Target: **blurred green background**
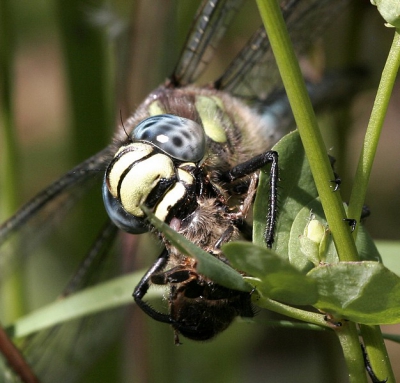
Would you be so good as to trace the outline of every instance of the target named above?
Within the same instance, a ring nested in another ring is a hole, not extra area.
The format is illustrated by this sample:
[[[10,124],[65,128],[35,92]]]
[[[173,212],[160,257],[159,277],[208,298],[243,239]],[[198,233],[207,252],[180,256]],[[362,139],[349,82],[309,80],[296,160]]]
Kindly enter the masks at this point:
[[[7,90],[6,79],[11,80],[13,117],[18,150],[15,176],[15,202],[0,201],[0,218],[5,219],[17,207],[73,166],[102,148],[108,143],[121,115],[124,120],[155,86],[163,82],[172,71],[199,2],[155,0],[150,2],[121,0],[107,1],[2,0],[3,62],[12,59],[12,74],[2,70],[2,91]],[[272,316],[261,311],[253,323],[236,323],[213,342],[198,344],[185,339],[182,346],[174,347],[172,331],[166,325],[155,323],[133,307],[127,318],[121,339],[84,378],[81,382],[245,382],[260,381],[283,382],[346,382],[346,373],[339,346],[331,333],[266,327],[263,323]],[[351,123],[345,127],[344,141],[339,141],[333,132],[326,132],[328,153],[337,158],[338,171],[343,180],[341,190],[343,198],[348,199],[351,185],[377,84],[394,32],[383,26],[383,21],[369,1],[352,0],[353,8],[337,17],[327,32],[324,48],[325,66],[334,67],[357,63],[367,66],[370,74],[364,88],[349,107]],[[400,87],[396,85],[389,109],[371,180],[367,201],[372,213],[366,224],[373,238],[399,240],[400,134],[398,127]],[[217,57],[204,81],[222,72],[225,66],[260,22],[255,3],[248,1],[218,51]],[[65,266],[74,268],[71,253],[81,256],[79,233],[83,231],[77,222],[72,250],[68,248],[65,255],[51,255],[35,264],[39,271],[26,272],[31,283],[46,278],[45,295],[57,296],[59,291],[50,287],[50,279],[63,280]],[[83,241],[90,242],[103,215],[97,201],[86,206],[90,219],[86,221]],[[36,307],[49,299],[40,292],[28,298],[28,306]],[[395,359],[396,346],[389,345],[389,349]],[[3,91],[2,111],[7,101]],[[5,124],[5,112],[0,123]],[[395,373],[400,377],[400,365]]]

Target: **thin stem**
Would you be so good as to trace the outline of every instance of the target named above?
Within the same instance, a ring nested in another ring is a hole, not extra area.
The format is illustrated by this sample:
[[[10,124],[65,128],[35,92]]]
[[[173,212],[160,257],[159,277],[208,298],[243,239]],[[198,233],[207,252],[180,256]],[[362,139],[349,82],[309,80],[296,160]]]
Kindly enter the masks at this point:
[[[281,303],[268,298],[260,297],[256,300],[257,306],[258,306],[295,319],[310,323],[327,329],[331,327],[327,321],[326,322],[324,314],[315,313],[295,308]]]
[[[305,85],[297,59],[295,55],[278,5],[275,0],[257,0],[258,4],[265,26],[292,109],[311,169],[329,226],[341,261],[358,261],[358,256],[354,241],[350,234],[350,229],[347,223],[343,221],[346,216],[339,190],[333,193],[331,187],[334,177],[327,153]]]
[[[332,192],[331,182],[334,178],[331,166],[328,159],[327,153],[304,82],[299,65],[293,50],[290,40],[280,9],[276,0],[257,0],[258,5],[285,88],[303,144],[330,229],[341,261],[355,261],[359,259],[354,240],[351,235],[349,228],[343,220],[346,216],[339,192]],[[350,382],[366,382],[363,359],[359,343],[355,324],[351,322],[346,322],[344,327],[337,331],[338,337],[341,344],[348,369]]]
[[[395,378],[390,362],[384,342],[380,327],[376,326],[360,325],[360,330],[361,334],[368,357],[370,363],[375,375],[384,382],[386,378],[388,383],[395,382]]]
[[[366,383],[367,381],[363,359],[362,351],[359,343],[357,331],[355,323],[351,322],[343,322],[343,326],[337,329],[336,333],[342,348],[344,356],[348,370],[349,378],[349,382],[353,383]]]
[[[22,382],[27,383],[39,383],[39,381],[30,367],[26,362],[23,356],[15,346],[10,340],[0,325],[0,351],[7,361],[10,367],[15,371]]]
[[[393,88],[400,64],[400,34],[396,30],[393,41],[381,78],[365,137],[364,142],[355,176],[355,180],[350,199],[348,214],[352,217],[360,217],[362,208],[365,201],[367,187],[376,153],[379,140]],[[372,326],[360,325],[360,329],[368,356],[375,373],[379,377],[383,379],[388,378],[389,383],[395,381],[387,352],[379,326]],[[353,234],[356,239],[357,232],[357,227]]]
[[[295,321],[285,320],[269,320],[264,323],[264,325],[276,328],[301,329],[305,330],[322,331],[331,331],[331,329],[326,327],[323,327],[319,325],[308,323],[304,323]]]
[[[364,203],[368,184],[379,140],[391,95],[399,67],[400,63],[400,34],[396,31],[394,38],[381,78],[365,137],[364,142],[356,172],[354,186],[351,194],[348,212],[350,217],[360,217],[362,208]],[[357,231],[356,229],[353,234],[356,238]]]

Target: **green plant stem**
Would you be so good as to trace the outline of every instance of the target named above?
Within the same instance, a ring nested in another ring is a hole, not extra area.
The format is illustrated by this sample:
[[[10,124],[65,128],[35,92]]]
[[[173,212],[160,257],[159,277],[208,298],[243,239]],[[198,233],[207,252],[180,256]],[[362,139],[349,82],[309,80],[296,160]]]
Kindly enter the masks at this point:
[[[343,221],[346,215],[339,192],[332,192],[332,181],[334,177],[327,153],[305,85],[297,59],[295,55],[278,5],[275,0],[257,0],[264,23],[278,66],[304,147],[329,226],[341,261],[358,261],[358,256],[355,244],[350,234],[350,229],[347,223]]]
[[[389,340],[400,344],[400,335],[388,333],[383,333],[382,335],[385,340]]]
[[[360,217],[362,208],[365,201],[367,187],[376,153],[379,140],[394,84],[400,64],[400,35],[396,30],[392,45],[383,71],[367,129],[361,154],[356,172],[354,186],[351,194],[348,212],[349,216],[354,217]],[[377,376],[383,379],[388,378],[388,382],[394,382],[394,376],[379,326],[372,326],[360,325],[360,330],[369,359]],[[357,232],[357,227],[353,234],[356,239]]]
[[[395,379],[394,375],[387,352],[384,342],[380,327],[376,326],[360,325],[360,330],[361,334],[368,357],[370,363],[373,370],[375,374],[383,382],[386,378],[388,383],[394,383]]]
[[[293,50],[290,40],[280,9],[276,0],[257,0],[258,5],[277,63],[298,128],[322,204],[339,255],[340,261],[358,261],[358,253],[347,223],[343,221],[346,216],[339,192],[332,192],[331,182],[334,178],[333,172],[328,159],[327,153],[304,82],[298,62]],[[343,329],[337,332],[348,368],[350,382],[366,382],[363,359],[359,345],[355,323],[347,322]]]
[[[264,325],[276,328],[300,329],[306,330],[321,331],[328,331],[332,330],[326,327],[322,327],[322,326],[309,323],[305,323],[292,321],[288,320],[268,320],[268,321],[264,323]]]
[[[355,323],[351,322],[343,322],[343,326],[338,328],[336,332],[343,351],[344,356],[348,370],[349,378],[349,382],[360,383],[366,383],[367,381],[363,359],[362,351],[359,343],[357,329]]]
[[[315,313],[295,308],[281,303],[265,297],[261,297],[256,300],[257,305],[261,307],[295,319],[307,322],[325,328],[332,328],[326,320],[324,314]]]
[[[396,32],[394,38],[385,66],[383,70],[380,83],[377,92],[366,133],[363,146],[357,168],[355,178],[354,186],[351,194],[348,211],[349,216],[354,217],[360,217],[362,208],[365,201],[365,197],[374,159],[387,110],[390,98],[398,71],[400,63],[400,34]],[[353,234],[355,239],[357,232],[357,227]]]

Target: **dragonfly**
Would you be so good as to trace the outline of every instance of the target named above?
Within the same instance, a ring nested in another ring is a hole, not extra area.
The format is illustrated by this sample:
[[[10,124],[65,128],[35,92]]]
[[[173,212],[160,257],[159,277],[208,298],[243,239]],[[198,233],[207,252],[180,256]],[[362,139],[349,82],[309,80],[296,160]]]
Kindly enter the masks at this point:
[[[34,233],[39,222],[45,222],[62,209],[69,209],[93,183],[99,185],[109,218],[86,255],[84,265],[66,288],[66,296],[109,277],[110,269],[115,270],[117,262],[107,257],[118,229],[136,235],[152,231],[165,247],[134,290],[134,300],[145,313],[157,321],[169,324],[173,328],[175,343],[180,344],[180,336],[196,340],[208,340],[225,330],[236,317],[254,317],[250,292],[236,291],[217,284],[197,272],[195,260],[183,255],[149,224],[143,205],[150,209],[156,217],[221,261],[226,262],[220,248],[223,244],[248,234],[250,224],[246,221],[256,190],[258,172],[266,165],[270,165],[270,190],[265,239],[266,246],[272,247],[278,211],[278,154],[270,148],[293,124],[288,103],[284,95],[265,30],[260,27],[219,78],[203,86],[194,85],[211,62],[226,31],[242,4],[239,0],[207,0],[200,6],[175,69],[166,82],[151,92],[131,116],[120,125],[111,144],[74,168],[41,192],[0,226],[0,246],[8,252],[8,244],[28,229]],[[346,0],[286,0],[281,2],[282,11],[298,54],[304,53],[310,42],[310,26],[314,26],[313,34],[318,34],[334,12],[346,4]],[[53,381],[44,375],[58,351],[72,356],[72,349],[57,350],[57,336],[67,324],[43,331],[27,340],[24,354],[43,381]],[[75,333],[71,340],[75,350],[88,344],[96,338],[94,332],[104,333],[109,326],[103,325],[99,315],[76,322]],[[146,297],[151,285],[167,286],[168,312],[161,312],[148,303]],[[108,313],[104,322],[113,323],[118,320]],[[100,267],[109,261],[114,267]],[[55,367],[61,375],[61,366]]]

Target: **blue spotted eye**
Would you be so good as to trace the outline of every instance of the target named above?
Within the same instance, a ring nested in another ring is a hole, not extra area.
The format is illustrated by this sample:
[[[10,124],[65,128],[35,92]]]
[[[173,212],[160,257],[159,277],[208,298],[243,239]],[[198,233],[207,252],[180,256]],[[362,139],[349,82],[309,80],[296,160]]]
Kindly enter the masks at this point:
[[[192,120],[168,114],[162,114],[145,119],[133,130],[132,135],[135,140],[140,140],[149,142],[158,147],[173,158],[187,162],[198,162],[204,158],[206,147],[206,139],[203,127]]]

